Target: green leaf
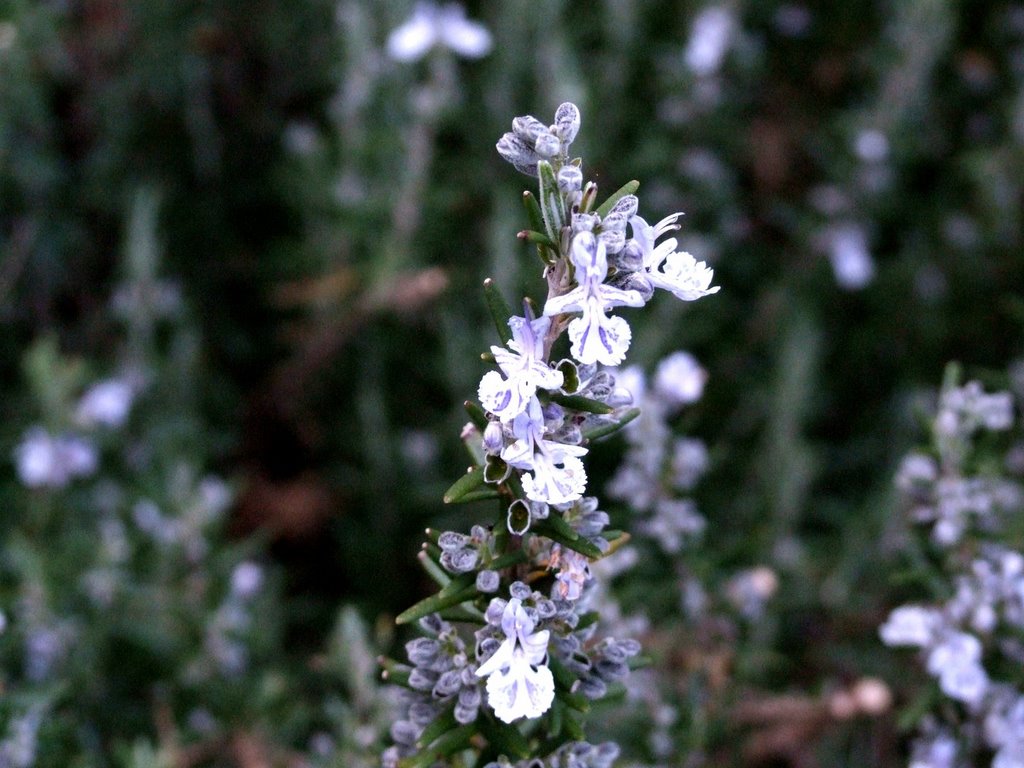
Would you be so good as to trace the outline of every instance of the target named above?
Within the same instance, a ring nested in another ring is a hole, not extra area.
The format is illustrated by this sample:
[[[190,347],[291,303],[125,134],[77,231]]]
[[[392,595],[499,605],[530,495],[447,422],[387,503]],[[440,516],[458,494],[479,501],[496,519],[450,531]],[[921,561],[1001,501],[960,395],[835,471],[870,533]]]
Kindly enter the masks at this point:
[[[431,745],[434,741],[447,732],[459,725],[454,716],[454,711],[455,703],[453,702],[449,707],[425,728],[417,740],[416,746],[422,749]]]
[[[472,422],[482,434],[487,425],[488,420],[485,412],[481,406],[475,402],[466,400],[464,403],[464,407]]]
[[[571,712],[567,710],[563,721],[564,729],[572,741],[585,741],[585,734],[581,724]]]
[[[464,605],[442,610],[439,614],[443,620],[451,622],[458,622],[476,624],[482,626],[487,623],[484,615],[475,609],[471,610]]]
[[[526,738],[515,726],[495,721],[487,716],[482,716],[477,719],[486,740],[499,751],[507,756],[522,759],[530,756],[531,752],[530,745]]]
[[[585,440],[595,440],[613,434],[621,429],[640,415],[641,409],[634,407],[628,409],[622,413],[618,420],[583,430],[582,434]]]
[[[492,560],[487,566],[491,570],[499,571],[527,561],[526,553],[522,549],[518,549],[511,552],[507,552]]]
[[[475,584],[475,575],[471,573],[456,574],[447,585],[437,594],[442,597],[447,597],[461,592]]]
[[[469,493],[478,489],[484,484],[484,475],[482,467],[474,467],[453,483],[445,493],[443,499],[444,503],[448,504],[460,501]]]
[[[389,683],[405,687],[409,687],[409,678],[411,671],[409,667],[389,658],[381,657],[378,662],[382,668],[382,678]]]
[[[562,527],[556,524],[552,524],[552,520],[559,520],[563,525],[568,526],[557,515],[553,515],[547,519],[535,522],[530,529],[533,533],[544,536],[591,559],[598,559],[602,557],[602,552],[593,544],[570,529],[572,536],[568,535]]]
[[[543,216],[536,198],[531,192],[525,191],[523,197],[524,205],[526,209],[531,230],[539,234],[545,229]],[[553,263],[558,258],[558,243],[550,242],[550,238],[546,238],[550,244],[538,243],[537,248],[538,256],[545,265]]]
[[[468,492],[460,498],[452,503],[466,503],[489,500],[495,500],[501,498],[501,494],[498,490],[491,488],[484,488],[479,490]]]
[[[512,310],[491,278],[487,278],[484,282],[484,290],[485,300],[497,329],[498,334],[503,344],[507,344],[512,338],[512,333],[507,321],[514,315]]]
[[[473,736],[478,731],[475,722],[452,729],[436,740],[432,746],[416,755],[399,761],[400,768],[426,768],[438,762],[448,762],[444,759],[468,746]]]
[[[551,393],[550,400],[566,408],[578,411],[592,413],[602,415],[613,413],[615,409],[605,403],[578,395],[565,395],[558,393]]]
[[[558,247],[556,245],[547,234],[541,232],[530,230],[521,230],[516,237],[527,242],[552,248]]]
[[[577,679],[561,661],[559,658],[553,655],[549,655],[548,666],[552,674],[554,680],[557,687],[568,692]]]
[[[532,230],[540,231],[544,229],[544,222],[541,210],[536,198],[530,190],[523,193],[523,201],[527,214],[530,226]]]
[[[446,587],[451,581],[450,577],[435,561],[426,551],[421,551],[417,556],[418,561],[430,577],[442,588]]]
[[[566,223],[566,217],[562,195],[558,188],[555,173],[549,162],[542,160],[538,163],[538,171],[540,186],[540,205],[544,223],[544,229],[552,243],[559,243],[561,239],[561,232]]]
[[[597,209],[596,213],[603,218],[607,215],[615,204],[624,196],[635,193],[639,187],[639,181],[633,180],[628,182],[613,194]]]
[[[410,623],[430,614],[455,606],[472,599],[478,594],[475,585],[454,593],[446,595],[439,593],[422,600],[400,614],[395,620],[396,624],[403,624]]]

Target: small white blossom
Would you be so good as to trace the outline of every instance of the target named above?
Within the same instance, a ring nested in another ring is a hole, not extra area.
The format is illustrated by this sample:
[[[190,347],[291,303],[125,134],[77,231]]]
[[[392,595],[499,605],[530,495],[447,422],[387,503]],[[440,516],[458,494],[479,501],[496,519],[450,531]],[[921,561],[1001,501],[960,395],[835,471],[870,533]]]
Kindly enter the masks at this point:
[[[231,575],[231,594],[241,600],[248,600],[257,594],[262,585],[263,579],[263,569],[257,564],[250,561],[244,561],[236,566]]]
[[[837,227],[830,232],[827,239],[828,254],[837,284],[845,290],[858,290],[867,286],[875,277],[876,267],[868,248],[866,236],[862,228],[854,223]]]
[[[134,396],[133,387],[126,381],[115,378],[99,382],[88,389],[78,403],[75,414],[76,423],[84,427],[91,427],[97,425],[114,428],[121,426],[129,414]]]
[[[22,441],[15,449],[15,460],[19,478],[24,485],[31,488],[64,488],[72,478],[91,475],[97,470],[98,458],[95,446],[84,438],[72,435],[55,437],[41,427],[34,427],[27,431]]]
[[[475,671],[478,677],[487,677],[488,702],[499,719],[507,724],[521,718],[537,718],[550,708],[554,697],[554,682],[552,674],[546,665],[549,630],[534,632],[535,624],[524,608],[519,598],[511,598],[505,606],[502,614],[501,625],[506,638],[494,653]]]
[[[625,357],[631,338],[631,330],[624,319],[606,314],[609,309],[618,306],[643,306],[644,300],[637,291],[620,289],[603,283],[608,271],[606,245],[587,230],[578,233],[573,239],[571,248],[578,286],[567,294],[549,299],[543,313],[548,316],[580,311],[582,316],[571,321],[568,328],[573,358],[583,363],[601,363],[607,365],[618,365]]]
[[[528,498],[534,501],[555,504],[569,503],[581,497],[586,487],[586,476],[583,464],[579,457],[588,453],[585,447],[565,444],[545,439],[544,434],[544,421],[539,402],[536,398],[532,398],[526,410],[513,421],[513,434],[516,438],[515,442],[504,449],[501,456],[509,465],[526,471],[522,478],[523,486]]]
[[[651,226],[642,217],[634,216],[629,221],[634,241],[638,243],[643,253],[643,273],[654,287],[669,291],[682,300],[691,301],[718,292],[720,288],[710,286],[713,276],[713,270],[706,266],[706,262],[699,262],[689,253],[675,251],[679,242],[673,237],[656,244],[657,239],[666,233],[678,228],[677,220],[682,214],[676,213]]]
[[[988,685],[988,677],[981,665],[982,646],[977,637],[964,632],[952,631],[945,635],[939,644],[932,649],[928,655],[926,667],[929,673],[939,678],[940,688],[950,697],[974,705],[978,704],[986,692]]]
[[[937,610],[915,605],[907,605],[895,609],[879,630],[882,641],[887,645],[905,645],[923,647],[930,645],[941,622],[941,616]]]
[[[713,271],[704,261],[698,262],[689,252],[674,252],[667,255],[662,269],[658,271],[659,264],[652,264],[647,276],[653,286],[669,291],[678,298],[685,301],[692,301],[720,291],[719,285],[712,287]]]
[[[457,3],[448,3],[440,7],[432,2],[418,2],[414,8],[412,16],[390,33],[386,47],[389,57],[400,62],[411,62],[422,58],[434,46],[441,45],[466,58],[476,59],[486,55],[492,47],[491,35],[483,25],[465,18],[465,9]]]
[[[956,741],[951,735],[944,731],[930,738],[920,739],[914,742],[909,768],[953,768],[957,767],[958,747]]]
[[[882,131],[875,129],[867,129],[858,133],[854,141],[854,151],[862,161],[876,163],[885,160],[889,153],[889,143],[887,137]]]
[[[712,75],[720,68],[733,37],[734,21],[732,14],[728,8],[720,6],[710,6],[699,13],[694,20],[690,38],[684,53],[684,58],[687,65],[694,73],[700,76]]]
[[[486,373],[479,384],[478,397],[484,408],[499,417],[502,422],[510,422],[524,411],[538,388],[553,390],[563,386],[563,374],[549,367],[544,361],[544,339],[550,325],[550,317],[542,317],[535,319],[515,316],[508,321],[513,337],[507,348],[492,346],[491,350],[500,369],[505,374],[505,378],[495,370]]]
[[[684,351],[678,351],[665,358],[659,363],[655,373],[654,389],[673,406],[695,403],[701,398],[707,377],[707,373],[700,365],[694,356]]]

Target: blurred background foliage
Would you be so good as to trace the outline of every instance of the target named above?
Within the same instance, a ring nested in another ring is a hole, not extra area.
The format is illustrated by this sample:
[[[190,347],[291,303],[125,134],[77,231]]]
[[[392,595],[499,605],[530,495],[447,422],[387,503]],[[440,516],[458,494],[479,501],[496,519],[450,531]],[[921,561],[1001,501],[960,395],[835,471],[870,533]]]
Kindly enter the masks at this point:
[[[713,265],[721,293],[695,306],[657,300],[634,324],[633,361],[647,368],[674,349],[690,350],[710,373],[704,399],[675,425],[709,443],[711,471],[694,494],[710,526],[680,564],[650,552],[616,582],[624,609],[646,606],[654,627],[645,641],[682,707],[672,730],[677,765],[901,765],[905,748],[895,715],[842,719],[822,714],[823,698],[870,675],[887,680],[899,706],[920,683],[877,641],[877,625],[904,594],[893,585],[903,535],[890,480],[897,460],[920,435],[917,411],[950,359],[995,386],[1021,348],[1024,313],[1024,3],[949,0],[644,2],[633,0],[470,3],[469,14],[492,30],[495,48],[481,61],[462,61],[441,48],[410,64],[388,59],[383,42],[411,11],[411,3],[331,1],[0,0],[0,443],[11,458],[0,471],[3,698],[10,742],[27,713],[42,713],[38,765],[372,765],[388,718],[366,661],[392,644],[388,619],[428,591],[414,558],[424,526],[468,530],[472,512],[442,508],[441,492],[466,464],[457,436],[483,368],[478,353],[495,341],[478,288],[489,275],[510,294],[540,295],[536,257],[514,237],[525,221],[518,199],[530,181],[507,168],[492,147],[515,114],[549,115],[562,100],[579,103],[585,121],[576,148],[604,193],[639,178],[641,211],[650,221],[683,210],[682,246]],[[67,429],[71,402],[91,380],[130,369],[146,382],[125,432],[103,436],[99,478],[54,491],[25,490],[15,473],[14,450],[33,424]],[[141,543],[119,565],[119,596],[106,603],[82,592],[102,518],[131,527],[133,505],[142,497],[184,520],[192,492],[210,472],[225,479],[226,506],[202,525],[209,551],[198,559]],[[709,626],[686,621],[679,604],[680,567],[718,589],[734,571],[765,565],[778,577],[778,592],[755,622]],[[208,634],[239,564],[258,562],[264,577],[244,639],[244,671],[196,672],[194,655],[211,654]],[[67,626],[60,673],[34,680],[28,669],[28,604]],[[609,477],[622,452],[621,439],[596,452],[592,478]],[[768,702],[766,711],[733,712],[739,699]],[[628,527],[628,509],[610,506],[615,523]]]

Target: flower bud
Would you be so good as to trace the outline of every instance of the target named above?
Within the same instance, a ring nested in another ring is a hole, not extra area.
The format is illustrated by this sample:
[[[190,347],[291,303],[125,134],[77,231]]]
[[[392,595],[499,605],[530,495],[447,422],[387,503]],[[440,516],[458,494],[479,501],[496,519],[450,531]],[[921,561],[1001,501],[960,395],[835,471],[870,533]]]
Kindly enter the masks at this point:
[[[638,205],[638,198],[634,195],[629,195],[625,195],[621,198],[612,206],[606,219],[613,216],[620,217],[626,222],[637,213]]]
[[[622,387],[616,387],[608,396],[605,401],[607,405],[614,408],[633,405],[633,396],[630,391]]]
[[[532,116],[527,115],[514,118],[512,124],[514,133],[529,144],[535,143],[539,136],[545,133],[549,133],[549,129],[543,123]]]
[[[581,191],[583,177],[582,172],[579,168],[573,165],[566,165],[561,168],[557,175],[557,182],[559,190],[564,193],[569,193]]]
[[[445,551],[456,551],[465,547],[469,541],[467,535],[452,531],[447,531],[440,534],[438,540],[438,544],[441,549]]]
[[[538,155],[545,158],[550,158],[559,154],[562,144],[558,137],[550,133],[544,133],[537,137],[535,144],[535,150]]]
[[[500,585],[500,575],[496,571],[484,569],[477,574],[476,581],[476,589],[483,593],[495,593]]]
[[[461,687],[461,670],[449,670],[441,675],[432,690],[433,696],[440,699],[450,696],[458,692]]]
[[[537,164],[540,158],[535,150],[514,133],[505,133],[496,145],[499,154],[507,161],[513,164],[520,172],[537,177]]]
[[[566,145],[570,144],[574,141],[579,130],[581,121],[580,112],[577,106],[569,101],[560,105],[556,111],[555,116],[555,123],[552,128]]]
[[[483,438],[483,446],[486,453],[493,455],[500,453],[504,446],[504,439],[503,430],[500,422],[494,421],[490,421],[484,429]]]
[[[532,589],[524,583],[520,581],[516,581],[511,584],[509,589],[511,597],[521,600],[525,600],[530,598],[532,594]]]

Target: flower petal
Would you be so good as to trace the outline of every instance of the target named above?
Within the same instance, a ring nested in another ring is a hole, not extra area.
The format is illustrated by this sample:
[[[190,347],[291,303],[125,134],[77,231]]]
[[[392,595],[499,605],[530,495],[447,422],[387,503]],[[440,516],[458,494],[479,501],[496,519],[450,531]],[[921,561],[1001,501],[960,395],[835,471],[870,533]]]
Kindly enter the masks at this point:
[[[611,366],[617,366],[624,360],[631,340],[631,330],[627,322],[620,317],[609,317],[604,315],[603,311],[592,311],[579,318],[574,319],[569,326],[569,335],[572,343],[571,350],[573,357],[580,362],[586,364],[599,362]]]
[[[554,683],[551,671],[544,665],[534,670],[524,657],[518,657],[506,671],[493,674],[488,678],[487,685],[488,701],[498,718],[506,723],[510,723],[522,717],[529,718],[539,717],[550,708],[554,697]]]
[[[400,62],[411,62],[420,58],[437,42],[437,32],[432,9],[418,4],[412,16],[389,35],[386,45],[387,54],[393,59]]]

